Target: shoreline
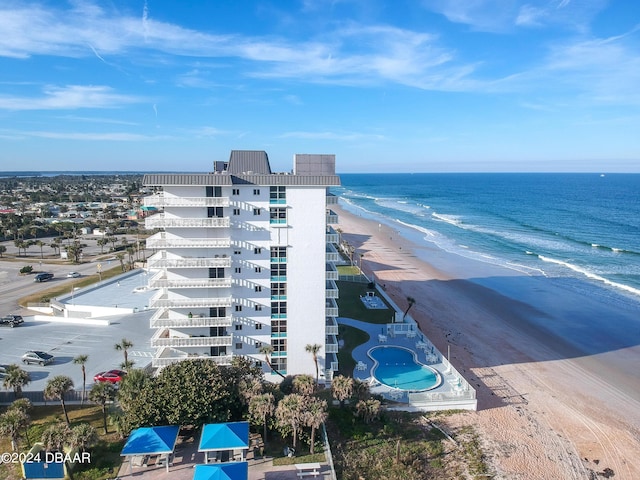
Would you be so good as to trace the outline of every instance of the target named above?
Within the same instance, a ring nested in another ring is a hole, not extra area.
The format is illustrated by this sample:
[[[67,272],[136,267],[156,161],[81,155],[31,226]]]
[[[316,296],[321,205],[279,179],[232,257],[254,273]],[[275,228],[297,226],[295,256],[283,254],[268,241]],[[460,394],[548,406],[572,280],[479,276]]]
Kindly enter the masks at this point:
[[[451,362],[477,390],[479,412],[452,415],[451,422],[472,423],[479,431],[497,474],[494,478],[543,479],[587,478],[590,473],[611,469],[617,478],[640,479],[640,466],[633,465],[640,452],[640,381],[636,368],[640,363],[640,331],[635,310],[627,305],[602,304],[599,300],[569,289],[562,281],[478,261],[446,252],[421,240],[419,232],[380,222],[373,216],[361,216],[340,204],[336,208],[343,237],[361,253],[364,272],[372,275],[401,308],[406,308],[408,295],[417,300],[410,314],[440,351],[451,347]]]

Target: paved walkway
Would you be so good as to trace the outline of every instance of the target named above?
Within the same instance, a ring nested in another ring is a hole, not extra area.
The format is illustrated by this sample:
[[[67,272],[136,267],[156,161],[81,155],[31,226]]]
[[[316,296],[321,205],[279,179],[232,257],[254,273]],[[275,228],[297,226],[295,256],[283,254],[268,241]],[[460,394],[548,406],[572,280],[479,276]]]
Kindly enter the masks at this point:
[[[134,467],[130,469],[129,462],[125,461],[121,466],[117,479],[146,480],[191,480],[193,477],[195,464],[204,463],[204,454],[197,451],[198,441],[194,437],[178,443],[172,464],[168,473],[165,466],[141,467]],[[250,450],[247,458],[249,466],[248,473],[248,480],[298,480],[294,465],[278,466],[273,466],[273,458],[269,457],[254,458],[253,454]],[[320,480],[330,478],[328,464],[322,462],[321,475],[315,478]]]

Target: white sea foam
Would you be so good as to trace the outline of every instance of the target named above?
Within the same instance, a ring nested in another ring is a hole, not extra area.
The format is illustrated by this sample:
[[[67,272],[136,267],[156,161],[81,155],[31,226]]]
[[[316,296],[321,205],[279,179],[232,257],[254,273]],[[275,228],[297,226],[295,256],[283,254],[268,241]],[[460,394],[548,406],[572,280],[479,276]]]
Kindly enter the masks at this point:
[[[537,256],[543,261],[560,265],[573,271],[579,273],[592,280],[596,280],[605,284],[634,294],[640,296],[640,289],[635,288],[618,282],[614,282],[594,273],[570,263],[560,260],[540,255]]]
[[[460,216],[452,215],[439,214],[435,212],[432,212],[432,217],[436,218],[436,219],[452,225],[459,226],[462,224]]]

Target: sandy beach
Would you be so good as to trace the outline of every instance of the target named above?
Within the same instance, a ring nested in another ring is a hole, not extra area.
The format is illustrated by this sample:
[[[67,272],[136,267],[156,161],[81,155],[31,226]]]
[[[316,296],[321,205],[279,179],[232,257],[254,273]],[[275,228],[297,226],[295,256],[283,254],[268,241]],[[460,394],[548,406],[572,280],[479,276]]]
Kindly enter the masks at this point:
[[[443,353],[450,347],[452,363],[477,390],[479,411],[453,415],[446,420],[453,426],[472,424],[480,434],[496,479],[551,480],[609,478],[634,480],[640,478],[640,334],[638,304],[631,301],[610,304],[591,294],[581,294],[579,288],[567,288],[565,283],[531,272],[497,266],[447,253],[424,241],[424,234],[398,224],[385,224],[362,216],[344,205],[332,209],[338,213],[343,238],[356,247],[358,260],[361,252],[364,272],[378,282],[402,309],[407,306],[407,296],[415,298],[416,303],[410,312],[422,330]]]

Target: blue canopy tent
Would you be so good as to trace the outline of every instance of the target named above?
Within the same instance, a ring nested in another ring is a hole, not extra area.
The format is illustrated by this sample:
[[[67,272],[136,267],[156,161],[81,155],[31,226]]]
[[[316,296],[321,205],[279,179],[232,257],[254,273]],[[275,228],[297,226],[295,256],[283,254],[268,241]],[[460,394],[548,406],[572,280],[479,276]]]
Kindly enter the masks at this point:
[[[159,464],[163,459],[166,464],[166,470],[169,471],[170,455],[172,455],[177,441],[180,426],[157,426],[155,427],[142,427],[135,430],[131,433],[121,452],[122,456],[129,457],[129,471],[134,466],[150,465],[149,460],[158,460]]]
[[[206,424],[203,428],[198,451],[205,453],[205,463],[208,463],[210,452],[215,452],[214,461],[220,461],[224,459],[224,453],[229,458],[244,461],[249,447],[249,423],[245,421],[243,422],[233,422],[214,424]]]
[[[234,462],[215,464],[199,464],[195,466],[193,480],[248,480],[248,463],[246,462]]]

